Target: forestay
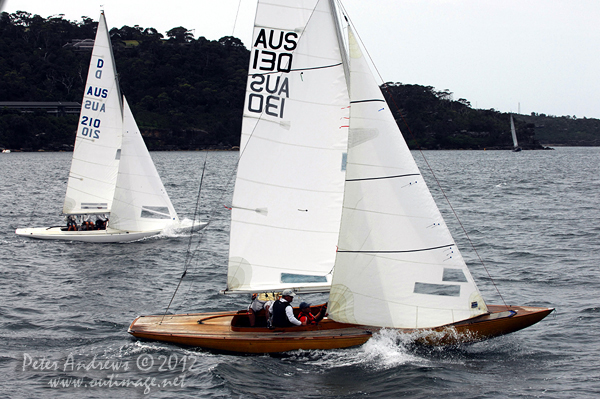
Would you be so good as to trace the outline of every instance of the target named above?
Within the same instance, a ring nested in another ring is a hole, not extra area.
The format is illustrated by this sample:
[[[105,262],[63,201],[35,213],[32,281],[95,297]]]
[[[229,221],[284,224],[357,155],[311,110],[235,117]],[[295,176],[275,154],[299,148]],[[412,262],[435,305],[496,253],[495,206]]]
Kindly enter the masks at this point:
[[[110,213],[117,176],[121,141],[122,115],[121,97],[111,44],[104,14],[102,12],[99,22],[84,94],[65,199],[63,209],[64,214]]]
[[[340,221],[344,182],[349,100],[340,48],[329,1],[259,1],[255,23],[245,103],[239,162],[233,200],[227,292],[256,292],[275,291],[293,287],[300,291],[328,290],[334,263]]]
[[[113,204],[108,227],[124,231],[144,231],[161,230],[173,223],[178,224],[179,220],[141,135],[139,129],[125,98],[123,98],[123,131],[121,157]]]
[[[337,321],[374,326],[401,328],[424,328],[438,326],[469,318],[487,311],[486,306],[402,136],[362,53],[350,31],[350,91],[351,105],[346,186],[338,250],[330,296],[329,317]]]

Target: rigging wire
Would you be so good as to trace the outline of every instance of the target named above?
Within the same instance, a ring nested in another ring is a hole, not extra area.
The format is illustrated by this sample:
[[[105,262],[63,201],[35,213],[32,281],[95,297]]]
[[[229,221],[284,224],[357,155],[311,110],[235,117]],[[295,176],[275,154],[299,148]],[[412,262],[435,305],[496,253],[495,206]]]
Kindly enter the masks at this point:
[[[200,181],[197,198],[194,211],[192,223],[192,227],[190,232],[188,246],[186,253],[186,258],[184,262],[184,270],[180,278],[176,288],[161,320],[161,324],[169,310],[183,280],[187,273],[188,268],[191,262],[192,258],[190,250],[191,246],[194,229],[194,225],[196,221],[204,178],[208,156],[208,152],[207,151],[205,158],[201,176]],[[203,241],[202,240],[204,233],[200,233],[200,237],[199,241]],[[210,221],[210,214],[209,216],[209,223]]]
[[[195,206],[194,215],[192,222],[192,233],[195,224],[199,206],[201,195],[202,186],[204,178],[208,156],[208,151],[206,153],[199,185],[198,193]],[[192,244],[192,240],[193,234],[190,234],[188,243],[188,247],[186,253],[186,258],[184,263],[187,271],[188,266],[191,261],[190,249]]]
[[[234,22],[231,36],[233,37],[235,32],[236,24],[237,26],[237,21],[242,0],[239,0],[238,5]]]
[[[384,81],[378,69],[359,35],[355,26],[350,19],[343,5],[338,1],[343,16],[349,24],[354,29],[354,33],[360,42],[362,47],[376,72],[381,82],[382,82],[387,93],[407,129],[418,148],[418,150],[446,201],[465,235],[472,249],[478,258],[485,271],[505,306],[507,306],[506,302],[479,253],[476,248],[458,215],[451,203],[435,173],[424,154],[422,149],[404,117],[392,94],[389,89],[388,85]]]
[[[217,213],[217,209],[221,206],[224,196],[228,193],[228,189],[231,185],[235,174],[233,171],[230,175],[228,180],[221,194],[218,199],[214,203],[214,205],[209,213],[209,221]],[[190,254],[190,264],[195,257],[198,263],[199,257],[195,256],[200,252],[200,247],[202,243],[202,238],[197,243],[197,244],[193,251],[188,250]],[[178,309],[186,302],[188,297],[194,286],[194,282],[193,280],[188,289],[184,295],[184,299],[177,308]],[[239,156],[232,170],[235,171],[239,162]],[[187,265],[186,268],[187,271]]]

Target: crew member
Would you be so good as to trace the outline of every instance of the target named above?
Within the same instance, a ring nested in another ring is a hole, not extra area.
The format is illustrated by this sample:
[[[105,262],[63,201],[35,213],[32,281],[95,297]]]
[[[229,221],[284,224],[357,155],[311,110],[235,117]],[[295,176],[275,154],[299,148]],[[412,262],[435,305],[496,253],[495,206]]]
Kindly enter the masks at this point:
[[[252,294],[252,301],[248,309],[248,314],[250,326],[254,328],[256,320],[256,315],[260,310],[264,309],[264,305],[266,301],[262,301],[257,293]]]
[[[327,304],[324,304],[321,308],[319,313],[315,317],[311,312],[311,305],[303,301],[299,306],[300,312],[298,319],[301,321],[302,325],[315,325],[325,317],[327,308]]]
[[[83,223],[83,227],[82,230],[91,231],[92,229],[93,231],[95,226],[91,216],[88,216]]]
[[[74,217],[69,215],[67,219],[67,231],[78,231],[78,228]]]
[[[295,294],[291,289],[285,289],[282,294],[282,298],[274,302],[272,307],[273,311],[272,322],[273,327],[282,327],[299,326],[303,324],[297,319],[295,317],[293,313],[293,309],[291,303]]]

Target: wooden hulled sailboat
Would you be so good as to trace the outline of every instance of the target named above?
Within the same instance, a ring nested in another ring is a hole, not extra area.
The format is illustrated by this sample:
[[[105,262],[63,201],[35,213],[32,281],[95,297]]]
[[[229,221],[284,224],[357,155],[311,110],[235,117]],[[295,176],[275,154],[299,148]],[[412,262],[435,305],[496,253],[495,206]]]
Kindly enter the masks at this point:
[[[130,241],[158,234],[166,228],[182,231],[198,230],[206,225],[205,223],[180,221],[173,207],[141,136],[134,118],[120,90],[109,33],[104,14],[101,12],[88,74],[63,208],[63,214],[76,223],[77,227],[70,229],[66,226],[16,229],[16,234],[23,237],[93,242],[113,242]],[[95,229],[81,228],[86,220],[103,219],[108,217],[108,224]]]
[[[342,27],[336,0],[293,1],[271,0],[258,4],[246,97],[239,164],[233,198],[227,286],[223,293],[279,292],[287,288],[303,293],[329,291],[329,316],[315,326],[267,329],[264,325],[251,328],[246,311],[137,317],[128,332],[137,337],[232,352],[265,353],[304,349],[330,349],[361,345],[382,327],[417,334],[423,341],[436,344],[471,342],[510,333],[534,324],[552,312],[550,308],[486,305],[437,207],[371,73],[350,27]]]

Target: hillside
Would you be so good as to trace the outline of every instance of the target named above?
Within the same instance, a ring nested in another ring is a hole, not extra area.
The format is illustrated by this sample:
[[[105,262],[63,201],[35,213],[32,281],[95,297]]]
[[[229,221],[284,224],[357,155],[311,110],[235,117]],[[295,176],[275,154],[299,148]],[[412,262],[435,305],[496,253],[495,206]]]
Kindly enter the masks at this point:
[[[214,42],[203,37],[196,38],[184,27],[172,28],[165,37],[152,28],[124,26],[110,30],[122,92],[127,98],[149,148],[167,150],[175,149],[230,148],[239,144],[249,51],[239,39],[227,36]],[[94,38],[97,22],[85,17],[80,22],[72,22],[59,17],[44,18],[24,12],[0,13],[0,102],[35,101],[81,102],[91,52],[90,39]],[[437,91],[430,86],[389,83],[381,87],[409,146],[436,149],[512,149],[508,114],[490,110],[473,109],[467,99],[454,100],[450,91]],[[28,113],[2,108],[0,112],[0,148],[31,150],[67,150],[72,147],[78,121],[76,115],[50,115],[43,111]],[[600,145],[600,120],[550,116],[535,114],[530,116],[516,115],[515,119],[520,145],[525,149],[542,149],[541,143],[559,145]]]

